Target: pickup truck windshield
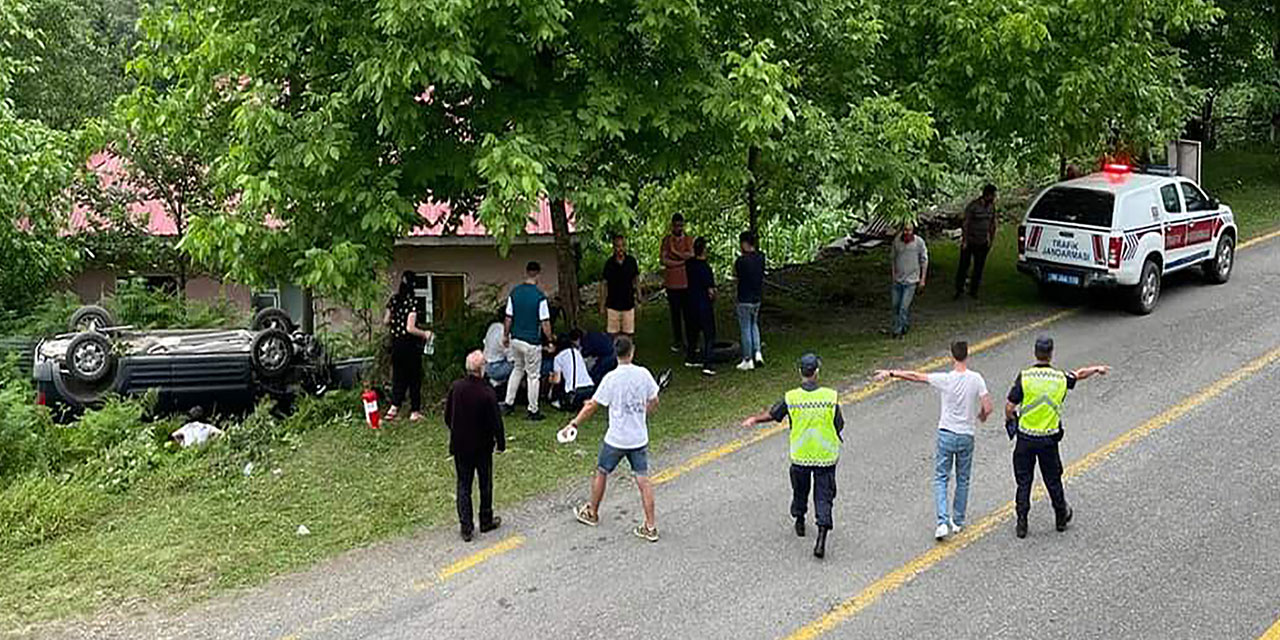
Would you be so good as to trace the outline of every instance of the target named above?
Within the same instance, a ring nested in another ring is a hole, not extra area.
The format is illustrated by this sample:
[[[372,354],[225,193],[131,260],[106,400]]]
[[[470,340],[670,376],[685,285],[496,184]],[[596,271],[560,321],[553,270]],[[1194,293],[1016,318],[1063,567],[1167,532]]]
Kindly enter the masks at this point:
[[[1114,201],[1114,195],[1108,192],[1089,189],[1069,187],[1052,187],[1040,198],[1031,211],[1028,218],[1033,220],[1074,224],[1110,228],[1112,224]]]

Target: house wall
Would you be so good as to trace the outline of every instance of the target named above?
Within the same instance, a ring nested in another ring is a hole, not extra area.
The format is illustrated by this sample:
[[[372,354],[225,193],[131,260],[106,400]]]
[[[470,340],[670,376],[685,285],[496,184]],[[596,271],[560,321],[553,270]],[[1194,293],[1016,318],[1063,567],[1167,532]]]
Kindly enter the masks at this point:
[[[188,279],[186,290],[187,297],[195,300],[214,301],[224,297],[241,309],[249,309],[251,302],[251,289],[241,285],[223,283],[211,278],[202,276]],[[85,304],[96,303],[115,291],[118,274],[113,271],[98,269],[90,269],[82,272],[73,279],[70,288]]]
[[[395,275],[404,270],[426,273],[465,275],[468,301],[476,302],[492,289],[502,296],[514,285],[523,281],[526,263],[534,259],[542,265],[541,287],[550,296],[554,296],[557,289],[558,263],[554,245],[550,244],[513,245],[506,257],[501,256],[494,246],[400,246],[395,249],[391,281],[395,282]]]

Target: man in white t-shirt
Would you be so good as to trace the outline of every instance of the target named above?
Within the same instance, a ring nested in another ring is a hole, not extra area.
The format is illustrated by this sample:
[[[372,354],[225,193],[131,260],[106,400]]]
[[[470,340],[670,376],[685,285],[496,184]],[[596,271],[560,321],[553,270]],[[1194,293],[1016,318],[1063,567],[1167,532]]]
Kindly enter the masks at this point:
[[[571,342],[568,336],[561,336],[556,343],[557,352],[554,358],[551,380],[555,392],[552,407],[568,411],[578,411],[595,392],[595,384],[584,356],[575,344]]]
[[[954,360],[952,372],[924,374],[916,371],[886,370],[876,371],[876,379],[896,378],[929,384],[940,393],[941,405],[935,461],[935,497],[937,521],[934,538],[941,540],[952,534],[959,533],[964,526],[974,445],[974,436],[978,422],[985,422],[994,409],[984,378],[978,373],[967,368],[968,346],[963,340],[951,344],[951,352]],[[953,465],[955,470],[956,482],[953,504],[950,517],[947,508],[948,486]]]
[[[659,540],[655,519],[653,486],[649,479],[647,448],[648,442],[647,415],[657,409],[659,386],[647,369],[633,364],[634,344],[626,335],[615,338],[615,344],[619,366],[604,377],[594,395],[566,428],[577,429],[591,417],[600,405],[608,409],[609,425],[603,440],[598,458],[597,471],[593,479],[590,501],[575,510],[576,519],[589,526],[598,526],[600,519],[598,510],[606,489],[607,479],[623,458],[627,459],[636,479],[643,505],[644,522],[634,529],[635,535],[651,542]]]

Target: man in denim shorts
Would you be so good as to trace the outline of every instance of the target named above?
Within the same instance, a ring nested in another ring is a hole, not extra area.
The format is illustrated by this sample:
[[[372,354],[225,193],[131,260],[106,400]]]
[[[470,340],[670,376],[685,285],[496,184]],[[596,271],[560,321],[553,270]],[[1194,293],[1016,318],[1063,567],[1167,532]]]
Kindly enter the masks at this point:
[[[608,477],[625,457],[636,478],[644,510],[644,522],[633,530],[636,535],[651,542],[659,540],[655,521],[653,487],[648,477],[648,450],[647,415],[657,408],[659,385],[647,369],[633,364],[634,344],[628,336],[619,336],[615,341],[619,366],[604,377],[594,394],[568,426],[577,429],[591,417],[599,406],[607,407],[609,415],[609,425],[600,449],[589,502],[574,510],[577,520],[589,526],[599,526],[599,507],[604,495]]]

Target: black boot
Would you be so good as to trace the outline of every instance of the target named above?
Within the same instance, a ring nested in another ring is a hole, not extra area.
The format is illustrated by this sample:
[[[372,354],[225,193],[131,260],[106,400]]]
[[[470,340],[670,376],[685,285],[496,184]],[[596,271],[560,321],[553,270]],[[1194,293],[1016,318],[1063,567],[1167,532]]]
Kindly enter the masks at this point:
[[[823,558],[825,555],[825,546],[829,528],[819,526],[818,529],[817,539],[814,550],[814,556],[818,558]]]
[[[1067,528],[1073,517],[1073,510],[1068,506],[1064,514],[1059,514],[1056,519],[1056,528],[1058,532],[1064,532]]]
[[[461,537],[464,542],[471,542],[473,539],[474,533],[472,529],[467,529],[463,528],[460,532]]]
[[[486,533],[498,529],[501,525],[502,519],[495,515],[490,522],[481,524],[480,529],[480,533]]]
[[[1015,531],[1017,538],[1026,538],[1028,531],[1028,524],[1026,516],[1018,516]]]
[[[806,528],[805,521],[804,517],[796,517],[795,520],[795,532],[798,537],[806,537]]]

